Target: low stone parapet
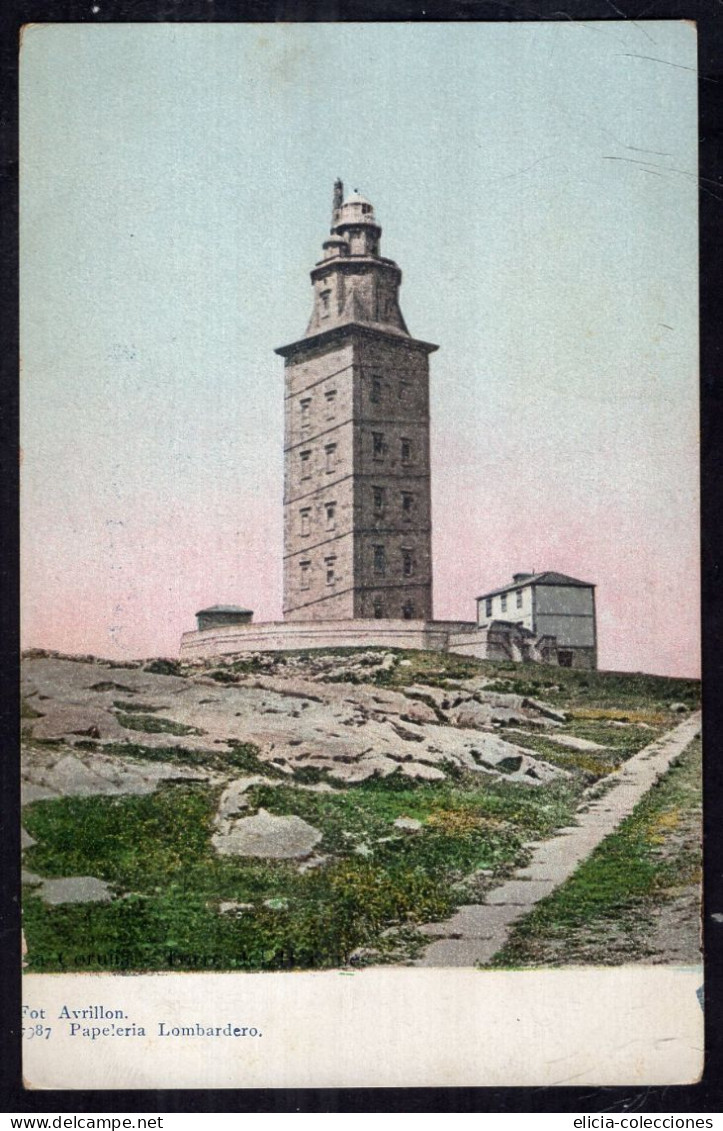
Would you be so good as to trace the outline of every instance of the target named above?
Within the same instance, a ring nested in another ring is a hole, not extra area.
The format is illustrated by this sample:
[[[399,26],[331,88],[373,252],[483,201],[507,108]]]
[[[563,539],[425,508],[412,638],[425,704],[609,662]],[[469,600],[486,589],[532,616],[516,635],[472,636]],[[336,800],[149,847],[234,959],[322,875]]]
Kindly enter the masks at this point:
[[[181,637],[180,658],[199,658],[227,654],[349,647],[379,647],[446,651],[452,630],[458,630],[465,622],[376,619],[360,619],[317,622],[272,622],[230,626],[226,628],[213,627],[200,631],[187,632]],[[471,630],[475,627],[470,621]]]

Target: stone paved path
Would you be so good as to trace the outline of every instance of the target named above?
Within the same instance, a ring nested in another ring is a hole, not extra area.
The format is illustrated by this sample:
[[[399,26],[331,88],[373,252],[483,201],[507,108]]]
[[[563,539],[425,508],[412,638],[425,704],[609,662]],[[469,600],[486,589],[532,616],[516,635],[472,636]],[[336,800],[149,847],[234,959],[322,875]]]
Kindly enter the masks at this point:
[[[422,925],[421,932],[437,939],[428,946],[416,966],[467,966],[489,962],[505,943],[513,924],[529,913],[537,902],[545,897],[569,878],[583,860],[631,813],[636,805],[700,731],[700,712],[686,718],[682,723],[645,747],[605,779],[606,791],[597,799],[591,799],[577,814],[577,824],[560,830],[555,836],[534,846],[531,864],[517,872],[500,886],[490,891],[485,904],[463,906],[447,921]],[[593,798],[601,783],[596,783],[589,794]]]

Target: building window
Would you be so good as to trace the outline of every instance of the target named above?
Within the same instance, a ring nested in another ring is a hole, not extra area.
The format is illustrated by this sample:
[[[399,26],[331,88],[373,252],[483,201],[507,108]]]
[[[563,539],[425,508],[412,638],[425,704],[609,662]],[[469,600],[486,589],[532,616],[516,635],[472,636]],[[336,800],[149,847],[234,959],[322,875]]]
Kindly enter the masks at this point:
[[[414,557],[412,549],[402,548],[402,571],[404,577],[409,577],[414,575]]]
[[[402,514],[404,519],[411,519],[414,512],[414,495],[409,492],[402,492]]]
[[[507,611],[507,594],[503,594],[501,597],[501,610],[503,613]]]
[[[572,651],[558,651],[557,655],[559,667],[560,666],[571,668],[573,665],[573,655]]]
[[[412,456],[412,450],[411,441],[406,438],[402,438],[400,442],[401,450],[401,459],[403,463],[410,463]]]
[[[516,608],[522,608],[523,602],[522,590],[518,589],[516,592]]]
[[[374,561],[374,573],[380,576],[384,576],[386,571],[386,556],[385,547],[382,545],[376,545],[373,547]]]
[[[335,529],[336,523],[336,502],[330,502],[325,505],[326,521],[326,527],[327,531],[331,531]]]
[[[401,380],[399,386],[399,399],[404,404],[408,403],[410,386],[409,382],[405,380]]]
[[[485,603],[486,605],[486,616],[491,618],[493,609],[493,601],[491,598],[487,598]]]
[[[384,434],[379,432],[372,433],[373,443],[373,459],[383,459],[385,452]]]
[[[379,619],[383,618],[384,614],[384,606],[381,597],[375,597],[373,603],[373,613],[375,618]]]
[[[302,536],[308,536],[310,532],[310,520],[311,512],[310,508],[305,508],[300,511],[300,528]]]
[[[300,564],[300,588],[303,590],[308,590],[310,586],[310,567],[311,563],[308,561],[302,561]]]
[[[302,433],[308,432],[310,425],[310,416],[311,398],[305,398],[300,401],[300,415],[301,429]]]
[[[304,480],[310,478],[311,474],[311,450],[305,450],[300,453],[301,479]]]
[[[377,514],[383,513],[385,506],[385,487],[375,486],[373,489],[373,495],[374,509]]]
[[[330,290],[327,289],[320,292],[321,308],[322,316],[328,316],[330,309]]]
[[[325,446],[326,468],[327,473],[333,472],[336,466],[336,458],[337,444],[329,444]]]
[[[382,384],[380,376],[373,376],[372,379],[370,399],[373,403],[377,404],[381,402],[382,396]]]
[[[403,619],[414,619],[414,604],[411,600],[407,600],[403,606],[402,611]]]
[[[325,564],[326,582],[327,586],[334,586],[336,578],[335,576],[336,556],[331,556],[326,558],[325,559]]]
[[[325,392],[326,412],[326,416],[327,420],[335,419],[336,413],[337,391],[336,389],[332,389]]]

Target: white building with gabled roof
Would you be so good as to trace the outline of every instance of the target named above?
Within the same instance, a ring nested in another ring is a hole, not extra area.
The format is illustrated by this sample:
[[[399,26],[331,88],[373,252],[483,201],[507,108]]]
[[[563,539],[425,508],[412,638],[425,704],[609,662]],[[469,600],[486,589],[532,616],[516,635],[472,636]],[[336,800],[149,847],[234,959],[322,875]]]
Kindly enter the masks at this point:
[[[505,625],[511,630],[518,629],[521,633],[511,631],[506,634],[517,639],[514,647],[529,651],[529,655],[520,658],[545,658],[562,666],[591,669],[597,668],[597,638],[595,608],[595,585],[554,571],[539,573],[516,573],[509,584],[483,594],[477,598],[477,625],[491,636],[505,636]]]

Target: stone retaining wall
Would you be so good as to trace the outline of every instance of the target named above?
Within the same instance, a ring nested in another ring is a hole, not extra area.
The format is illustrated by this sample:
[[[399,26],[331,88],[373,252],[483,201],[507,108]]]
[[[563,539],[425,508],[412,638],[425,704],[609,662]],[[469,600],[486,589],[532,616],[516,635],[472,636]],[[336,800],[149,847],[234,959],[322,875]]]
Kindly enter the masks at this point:
[[[260,652],[337,647],[380,647],[447,651],[450,633],[459,633],[466,628],[476,634],[476,625],[472,622],[421,621],[360,619],[309,623],[293,622],[273,622],[232,626],[226,629],[215,627],[200,631],[187,632],[181,637],[180,658],[208,657],[223,654]]]

